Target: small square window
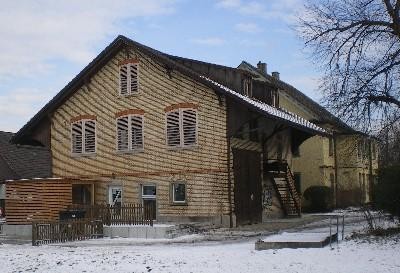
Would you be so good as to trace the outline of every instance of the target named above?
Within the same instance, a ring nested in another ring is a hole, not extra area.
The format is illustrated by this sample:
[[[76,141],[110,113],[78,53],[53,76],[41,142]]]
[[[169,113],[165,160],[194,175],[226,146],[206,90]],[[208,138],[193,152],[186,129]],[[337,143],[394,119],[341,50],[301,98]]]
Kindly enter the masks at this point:
[[[182,183],[173,183],[172,186],[172,199],[173,203],[186,203],[186,184]]]
[[[142,197],[145,198],[155,198],[156,196],[156,186],[154,185],[143,185],[142,188]]]

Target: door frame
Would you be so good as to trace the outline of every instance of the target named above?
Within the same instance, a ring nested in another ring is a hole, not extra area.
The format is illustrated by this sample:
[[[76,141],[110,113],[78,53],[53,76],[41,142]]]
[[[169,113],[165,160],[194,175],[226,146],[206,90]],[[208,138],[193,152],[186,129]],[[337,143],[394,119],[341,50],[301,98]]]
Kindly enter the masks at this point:
[[[154,210],[155,219],[152,220],[156,220],[158,217],[158,209],[157,190],[157,184],[153,182],[146,182],[140,184],[140,200],[143,206],[144,204],[144,200],[154,200]],[[146,186],[154,186],[155,188],[156,193],[153,195],[143,195],[143,187]]]

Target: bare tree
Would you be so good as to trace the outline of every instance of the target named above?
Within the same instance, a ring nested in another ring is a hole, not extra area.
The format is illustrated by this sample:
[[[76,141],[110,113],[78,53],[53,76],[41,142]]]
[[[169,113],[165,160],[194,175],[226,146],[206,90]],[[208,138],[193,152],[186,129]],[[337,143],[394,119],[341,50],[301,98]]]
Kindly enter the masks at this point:
[[[324,103],[340,117],[359,129],[369,129],[386,127],[400,119],[400,0],[309,0],[305,7],[305,12],[301,17],[298,28],[300,35],[305,41],[306,47],[311,49],[312,55],[316,62],[321,65],[325,72],[321,82],[321,88],[324,93]]]

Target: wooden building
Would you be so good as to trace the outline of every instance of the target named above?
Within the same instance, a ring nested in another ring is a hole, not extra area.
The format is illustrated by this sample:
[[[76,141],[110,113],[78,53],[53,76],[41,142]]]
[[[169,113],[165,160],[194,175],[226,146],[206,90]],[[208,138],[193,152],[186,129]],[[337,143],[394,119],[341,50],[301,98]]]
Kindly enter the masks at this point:
[[[51,177],[51,156],[49,148],[39,146],[14,144],[10,142],[14,134],[9,132],[4,132],[0,131],[0,212],[1,210],[0,217],[4,217],[6,213],[6,181],[11,180]]]
[[[300,214],[300,200],[295,188],[290,166],[292,154],[304,140],[315,135],[328,135],[327,131],[297,115],[277,108],[277,87],[272,84],[253,81],[251,74],[245,71],[171,56],[142,45],[123,36],[119,36],[29,121],[13,138],[14,143],[35,145],[39,143],[52,151],[52,177],[67,181],[92,181],[93,187],[87,188],[94,203],[139,202],[154,205],[158,222],[207,221],[229,226],[260,221],[264,218]]]

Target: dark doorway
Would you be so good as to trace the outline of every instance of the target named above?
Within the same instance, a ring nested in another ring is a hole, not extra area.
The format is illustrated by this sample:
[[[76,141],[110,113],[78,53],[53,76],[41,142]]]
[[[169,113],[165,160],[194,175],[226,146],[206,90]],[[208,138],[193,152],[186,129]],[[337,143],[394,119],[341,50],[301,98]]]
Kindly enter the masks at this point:
[[[259,152],[237,149],[233,149],[233,156],[234,160],[233,164],[234,172],[234,179],[235,185],[234,189],[235,211],[237,224],[245,224],[261,222],[262,216],[262,203],[261,196],[262,198],[261,179],[261,155]]]

